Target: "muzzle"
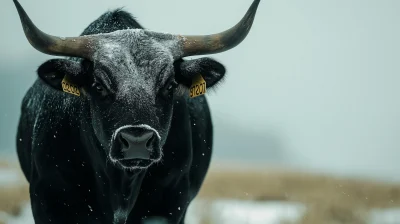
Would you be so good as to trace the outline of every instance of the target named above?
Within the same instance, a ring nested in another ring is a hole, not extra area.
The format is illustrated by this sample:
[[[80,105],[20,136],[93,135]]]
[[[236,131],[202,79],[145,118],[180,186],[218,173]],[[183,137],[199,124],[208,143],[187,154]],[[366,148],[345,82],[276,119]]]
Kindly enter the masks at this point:
[[[115,163],[119,163],[125,167],[146,166],[161,159],[161,148],[160,146],[161,138],[158,132],[153,128],[147,125],[128,125],[119,128],[115,131],[112,137],[112,144],[109,155],[110,159]]]

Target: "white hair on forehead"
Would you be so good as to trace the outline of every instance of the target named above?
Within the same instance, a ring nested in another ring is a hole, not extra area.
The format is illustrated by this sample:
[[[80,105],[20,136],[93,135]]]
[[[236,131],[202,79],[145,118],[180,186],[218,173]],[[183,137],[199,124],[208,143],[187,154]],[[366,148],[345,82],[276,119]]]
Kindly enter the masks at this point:
[[[180,42],[179,38],[173,35],[152,35],[156,33],[147,32],[142,29],[128,29],[126,30],[118,30],[111,33],[103,34],[103,38],[100,38],[99,43],[96,47],[95,52],[101,51],[100,49],[105,50],[103,49],[113,50],[117,43],[126,47],[131,47],[132,50],[137,49],[139,50],[134,52],[141,54],[140,46],[146,41],[151,41],[152,46],[147,46],[156,49],[160,49],[168,54],[165,55],[170,55],[172,62],[175,56],[181,55],[182,50],[180,46]],[[149,53],[149,51],[144,51],[144,54]]]
[[[129,101],[126,103],[133,103],[142,105],[155,103],[155,95],[158,91],[157,88],[161,88],[160,83],[164,83],[166,77],[159,77],[162,70],[166,65],[172,67],[174,60],[174,50],[178,45],[178,39],[172,35],[159,35],[152,36],[153,33],[148,33],[141,29],[132,29],[128,30],[120,30],[106,35],[101,40],[95,54],[94,59],[105,62],[107,66],[112,72],[117,84],[116,96],[117,100]]]

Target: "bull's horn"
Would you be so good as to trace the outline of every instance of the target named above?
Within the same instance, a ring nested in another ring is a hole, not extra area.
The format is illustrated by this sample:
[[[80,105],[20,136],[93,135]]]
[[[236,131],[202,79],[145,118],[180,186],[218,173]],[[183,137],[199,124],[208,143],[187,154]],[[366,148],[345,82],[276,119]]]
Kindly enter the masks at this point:
[[[75,57],[90,58],[92,46],[94,39],[87,37],[70,37],[64,38],[60,37],[52,36],[43,32],[36,27],[28,16],[23,8],[17,0],[13,0],[18,12],[23,28],[25,35],[32,46],[39,51],[46,54],[58,56],[68,56]]]
[[[251,28],[260,0],[254,0],[254,1],[245,15],[240,22],[231,28],[227,30],[220,33],[209,35],[189,36],[179,35],[182,43],[182,50],[183,54],[182,57],[188,56],[210,54],[219,53],[230,49],[235,47],[245,39]]]

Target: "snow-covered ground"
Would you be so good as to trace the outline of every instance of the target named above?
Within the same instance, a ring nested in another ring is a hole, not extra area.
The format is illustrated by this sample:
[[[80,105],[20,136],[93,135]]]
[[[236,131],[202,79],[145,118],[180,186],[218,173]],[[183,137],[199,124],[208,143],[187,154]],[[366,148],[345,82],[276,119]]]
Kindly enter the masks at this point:
[[[35,224],[33,218],[31,208],[29,203],[25,204],[21,213],[18,217],[11,216],[7,214],[3,213],[0,212],[0,220],[2,220],[7,224]]]
[[[259,201],[223,200],[207,201],[198,199],[193,202],[189,208],[186,220],[188,224],[200,224],[205,222],[214,224],[266,224],[279,224],[283,221],[294,222],[300,219],[307,210],[306,206],[300,203],[284,201]],[[391,208],[389,209],[373,209],[369,214],[368,220],[367,224],[400,224],[400,208]],[[8,224],[34,224],[31,211],[30,204],[27,203],[18,217],[14,217],[10,215],[0,212],[0,220]],[[20,177],[18,173],[12,170],[4,169],[0,171],[0,186],[11,186],[19,183]]]
[[[305,206],[299,203],[287,202],[259,202],[251,201],[229,200],[218,200],[210,202],[201,200],[196,200],[189,208],[187,218],[186,220],[188,224],[203,224],[207,219],[207,223],[236,224],[263,224],[267,223],[272,224],[279,224],[283,221],[289,221],[293,222],[299,220],[306,210]]]
[[[218,200],[211,203],[197,199],[189,208],[186,220],[186,224],[203,224],[207,219],[207,223],[218,224],[281,224],[282,221],[294,222],[300,219],[306,210],[305,206],[301,204],[288,202],[261,202],[230,200]],[[373,210],[370,214],[368,224],[400,224],[400,208],[395,209]],[[4,221],[8,224],[34,224],[31,212],[30,205],[26,203],[20,216],[14,217],[1,213],[0,214],[0,220]]]

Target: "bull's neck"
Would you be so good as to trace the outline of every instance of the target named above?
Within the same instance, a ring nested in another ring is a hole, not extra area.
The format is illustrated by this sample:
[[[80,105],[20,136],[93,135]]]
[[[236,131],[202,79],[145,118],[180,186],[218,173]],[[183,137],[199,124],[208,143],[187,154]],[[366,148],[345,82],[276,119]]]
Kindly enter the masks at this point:
[[[124,171],[114,167],[108,166],[105,171],[105,175],[107,175],[108,185],[107,189],[106,189],[111,197],[107,197],[111,200],[112,209],[116,212],[130,212],[134,205],[139,194],[142,182],[145,175],[145,171]]]
[[[107,156],[106,150],[102,146],[96,137],[92,129],[92,125],[87,122],[82,122],[79,126],[79,134],[84,143],[81,151],[88,154],[84,156],[89,160],[92,167],[96,182],[92,185],[97,190],[98,200],[112,200],[105,203],[111,206],[112,211],[122,217],[126,212],[129,213],[132,209],[139,193],[142,182],[146,172],[145,170],[132,170],[134,171],[125,170],[113,164]],[[82,121],[86,121],[86,119],[81,119]]]

